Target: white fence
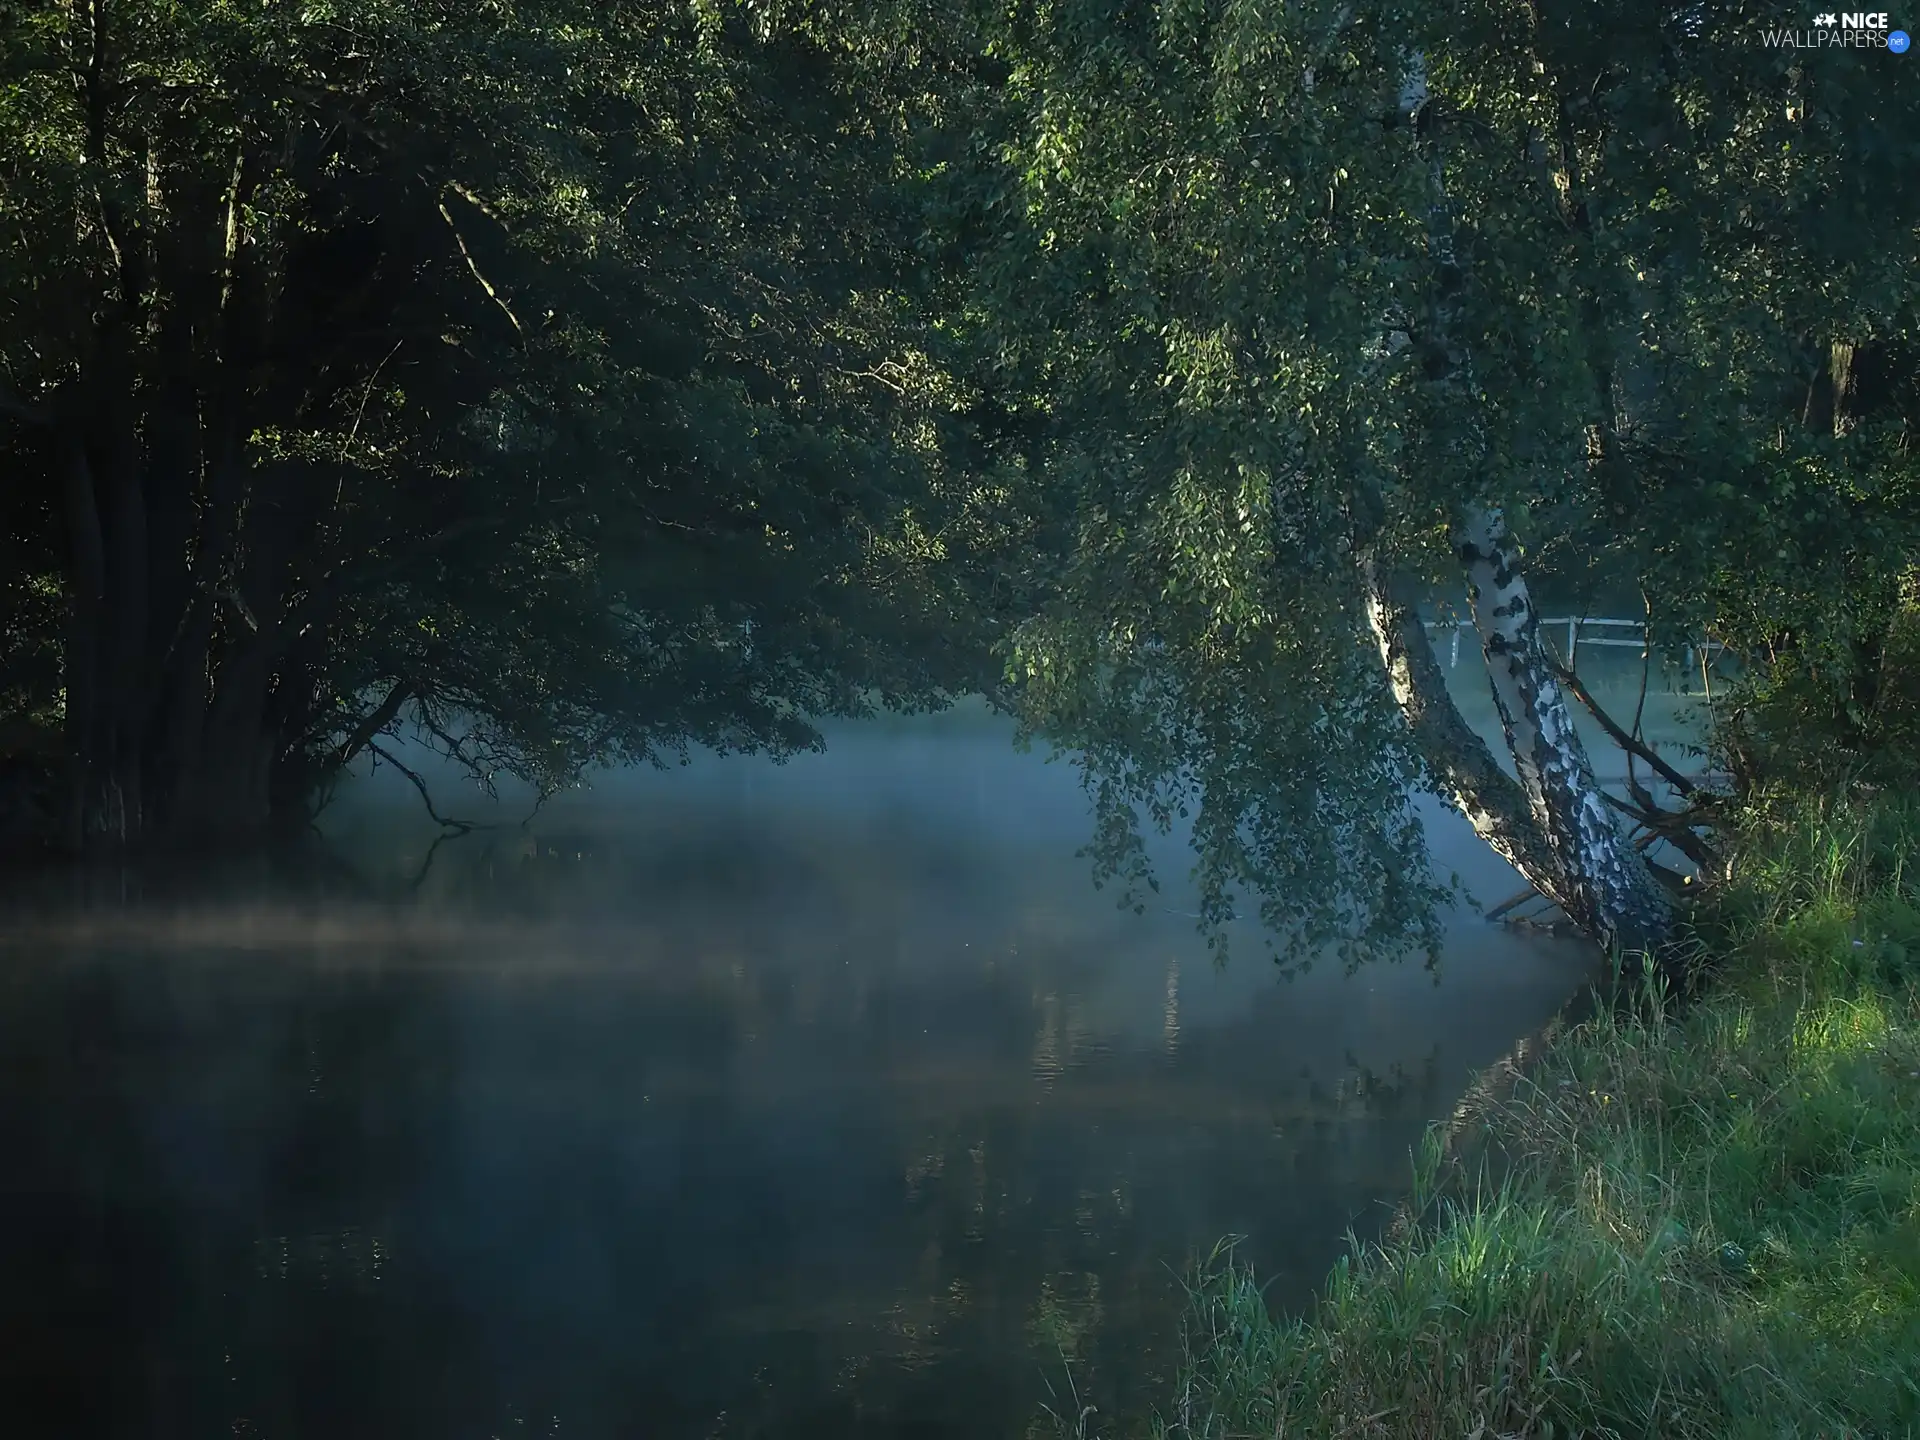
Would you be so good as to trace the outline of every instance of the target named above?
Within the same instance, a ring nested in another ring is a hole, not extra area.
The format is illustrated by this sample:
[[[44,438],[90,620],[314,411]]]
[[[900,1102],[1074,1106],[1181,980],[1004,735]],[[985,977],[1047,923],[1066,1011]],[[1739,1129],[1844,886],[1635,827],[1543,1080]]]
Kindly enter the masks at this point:
[[[1574,617],[1542,617],[1539,622],[1543,629],[1557,630],[1564,626],[1566,638],[1564,659],[1570,664],[1574,662],[1581,647],[1605,647],[1631,649],[1644,656],[1648,648],[1646,625],[1642,620],[1578,616]],[[1449,667],[1459,664],[1462,632],[1473,632],[1472,620],[1426,620],[1428,630],[1452,630]],[[1703,648],[1709,656],[1725,648],[1716,642],[1709,641],[1685,646],[1685,663],[1691,669]],[[1617,638],[1620,631],[1634,632],[1633,638]],[[1604,633],[1593,635],[1582,632],[1597,629]]]

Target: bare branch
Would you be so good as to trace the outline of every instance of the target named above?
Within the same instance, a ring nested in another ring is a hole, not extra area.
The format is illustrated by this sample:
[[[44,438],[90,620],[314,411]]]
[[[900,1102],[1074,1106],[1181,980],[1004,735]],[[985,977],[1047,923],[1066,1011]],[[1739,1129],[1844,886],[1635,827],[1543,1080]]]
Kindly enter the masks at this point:
[[[468,752],[466,739],[452,735],[433,715],[429,707],[423,703],[419,710],[418,724],[446,747],[441,752],[444,757],[455,761],[465,767],[492,798],[499,799],[492,776],[494,769]],[[472,739],[471,731],[467,739]]]
[[[424,779],[415,771],[398,760],[377,743],[369,742],[367,747],[370,752],[391,766],[409,780],[419,794],[430,817],[445,830],[462,834],[477,830],[499,828],[493,824],[463,821],[442,816],[435,807]]]
[[[457,179],[450,177],[444,177],[444,182],[447,188],[471,205],[487,218],[504,230],[511,228],[507,219],[470,188]]]
[[[1599,793],[1606,804],[1645,827],[1651,836],[1671,844],[1704,869],[1717,868],[1719,857],[1713,847],[1693,830],[1694,821],[1684,812],[1660,810],[1642,788],[1634,787],[1639,793],[1631,800],[1624,800],[1603,790]]]
[[[1643,735],[1643,720],[1650,676],[1652,648],[1650,638],[1652,633],[1653,611],[1651,599],[1643,590],[1642,594],[1645,617],[1643,630],[1642,665],[1638,694],[1630,734],[1637,738]],[[1629,751],[1626,756],[1627,775],[1630,782],[1637,785],[1638,779],[1634,766],[1635,756]],[[1575,662],[1575,656],[1569,656],[1570,666]]]
[[[1645,761],[1682,796],[1692,795],[1698,789],[1694,782],[1661,757],[1650,747],[1630,734],[1606,713],[1574,671],[1550,655],[1550,663],[1557,676],[1593,716],[1610,738],[1627,753]]]
[[[340,459],[344,462],[347,458],[361,426],[372,391],[384,369],[405,342],[403,338],[397,341],[374,369],[365,385],[353,424],[341,447]],[[336,507],[339,498],[336,494]]]
[[[543,783],[540,787],[533,805],[527,815],[520,823],[520,828],[524,829],[537,818],[550,798],[556,793],[555,789]]]
[[[487,296],[497,306],[510,322],[516,332],[524,338],[524,330],[514,313],[496,288],[485,276],[479,267],[444,200],[437,202],[437,209],[453,235],[461,254],[473,276]]]

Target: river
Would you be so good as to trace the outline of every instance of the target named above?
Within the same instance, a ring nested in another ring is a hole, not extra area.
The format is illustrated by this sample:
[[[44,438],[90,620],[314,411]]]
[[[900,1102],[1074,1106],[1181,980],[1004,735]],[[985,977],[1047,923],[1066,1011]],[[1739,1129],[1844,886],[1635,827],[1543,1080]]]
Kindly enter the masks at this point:
[[[1368,1231],[1404,1191],[1412,1147],[1480,1071],[1549,1019],[1590,973],[1586,947],[1453,915],[1438,983],[1416,963],[1279,980],[1250,936],[1222,970],[1195,933],[1177,845],[1160,846],[1164,905],[1135,917],[1088,883],[1086,808],[1071,768],[1013,750],[996,722],[969,713],[841,728],[823,754],[623,774],[515,829],[426,848],[409,794],[365,786],[328,817],[332,843],[365,883],[318,868],[182,886],[124,874],[47,881],[5,911],[0,1026],[6,1431],[10,1436],[461,1437],[1001,1437],[1026,1435],[1050,1394],[1069,1411],[1068,1377],[1104,1435],[1168,1398],[1183,1265],[1234,1233],[1283,1308],[1307,1305],[1352,1227]],[[1486,902],[1516,886],[1452,817],[1429,812],[1434,850]]]

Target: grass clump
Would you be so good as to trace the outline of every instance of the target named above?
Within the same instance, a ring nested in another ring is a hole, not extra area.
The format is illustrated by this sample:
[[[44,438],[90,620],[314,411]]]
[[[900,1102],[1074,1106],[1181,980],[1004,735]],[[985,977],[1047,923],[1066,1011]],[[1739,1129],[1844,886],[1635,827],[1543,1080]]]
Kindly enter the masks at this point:
[[[1891,1437],[1920,1435],[1920,870],[1920,804],[1883,797],[1869,807],[1805,806],[1757,830],[1698,926],[1713,978],[1704,997],[1675,1008],[1654,993],[1572,1030],[1452,1148],[1431,1137],[1408,1209],[1380,1245],[1353,1248],[1309,1320],[1272,1321],[1253,1276],[1224,1248],[1195,1284],[1180,1391],[1161,1431],[1169,1437],[1673,1437]]]

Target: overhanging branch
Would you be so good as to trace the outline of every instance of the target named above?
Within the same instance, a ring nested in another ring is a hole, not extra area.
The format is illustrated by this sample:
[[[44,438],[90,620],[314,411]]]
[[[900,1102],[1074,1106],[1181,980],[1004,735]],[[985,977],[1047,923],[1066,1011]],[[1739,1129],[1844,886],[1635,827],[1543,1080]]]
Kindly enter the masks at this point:
[[[401,707],[412,692],[411,682],[403,680],[395,683],[383,701],[364,717],[356,728],[336,750],[330,764],[336,769],[347,765],[363,750],[370,746],[378,735],[396,718]]]
[[[498,798],[493,779],[494,769],[470,752],[464,740],[452,734],[435,718],[429,705],[423,704],[419,709],[417,724],[446,747],[439,753],[463,766],[472,778],[493,798]]]
[[[476,830],[498,828],[491,824],[453,819],[441,815],[435,807],[424,779],[415,771],[398,760],[377,743],[370,742],[366,749],[407,778],[419,794],[430,817],[446,831],[463,834]]]
[[[1575,672],[1550,654],[1549,661],[1556,675],[1592,715],[1603,730],[1622,750],[1645,761],[1683,797],[1693,795],[1697,789],[1694,782],[1674,767],[1649,746],[1628,732],[1607,714]]]

